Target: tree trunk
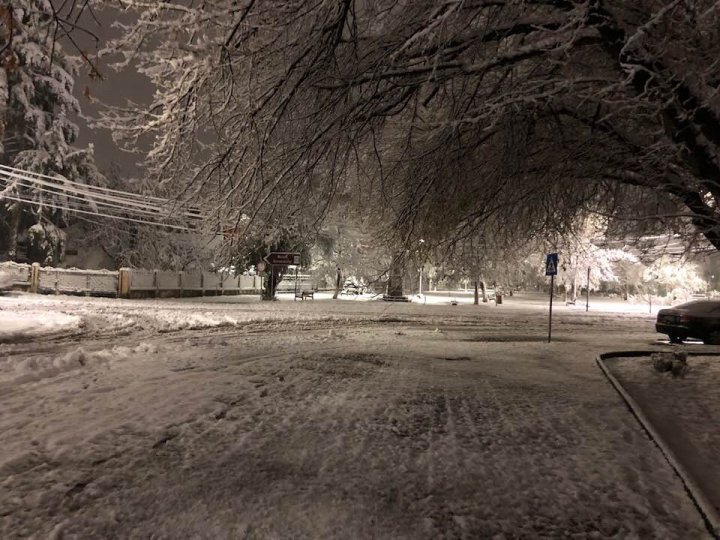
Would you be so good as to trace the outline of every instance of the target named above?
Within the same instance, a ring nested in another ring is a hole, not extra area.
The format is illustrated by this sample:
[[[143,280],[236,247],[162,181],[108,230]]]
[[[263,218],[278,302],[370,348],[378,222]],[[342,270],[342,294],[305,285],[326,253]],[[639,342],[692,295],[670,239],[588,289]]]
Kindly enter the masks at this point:
[[[483,303],[487,303],[488,302],[487,289],[486,283],[484,279],[481,278],[480,283],[481,290],[482,294],[482,299]]]
[[[574,305],[577,299],[577,272],[575,271],[573,275],[571,293],[571,301]]]
[[[275,298],[277,291],[277,284],[281,281],[282,277],[282,273],[276,269],[269,273],[265,281],[266,285],[263,290],[262,297],[263,300],[272,300]]]
[[[399,252],[393,257],[389,271],[389,275],[387,291],[387,295],[391,297],[399,297],[403,296],[403,281],[405,258],[404,252]]]
[[[8,227],[9,229],[8,254],[8,259],[15,261],[17,257],[19,226],[20,228],[21,209],[18,204],[14,204],[12,208],[9,211]]]
[[[477,278],[474,282],[474,305],[479,305],[479,289],[478,282]]]

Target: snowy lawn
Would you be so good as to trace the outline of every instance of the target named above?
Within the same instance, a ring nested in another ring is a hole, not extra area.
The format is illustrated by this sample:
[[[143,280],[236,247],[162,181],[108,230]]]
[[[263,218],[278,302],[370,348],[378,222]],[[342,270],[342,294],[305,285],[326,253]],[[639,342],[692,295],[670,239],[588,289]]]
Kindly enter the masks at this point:
[[[515,298],[499,306],[400,304],[366,301],[285,301],[264,303],[238,299],[129,301],[25,295],[0,299],[0,312],[61,314],[82,318],[82,334],[0,343],[0,537],[307,538],[707,538],[701,519],[674,474],[593,362],[597,352],[623,348],[647,348],[656,344],[652,315],[557,309],[552,344],[545,343],[547,311],[540,297]]]
[[[720,356],[689,356],[688,361],[689,370],[684,377],[674,378],[670,373],[662,374],[654,370],[650,357],[612,359],[605,361],[617,379],[630,394],[674,453],[720,514],[720,467],[717,462],[720,451]]]

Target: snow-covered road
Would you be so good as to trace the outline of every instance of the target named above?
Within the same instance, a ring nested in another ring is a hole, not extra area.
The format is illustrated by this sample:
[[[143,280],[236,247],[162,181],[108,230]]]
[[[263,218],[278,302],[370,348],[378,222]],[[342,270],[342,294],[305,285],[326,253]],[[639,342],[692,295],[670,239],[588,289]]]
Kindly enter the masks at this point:
[[[681,484],[593,362],[598,351],[647,347],[655,341],[651,316],[557,308],[553,344],[546,344],[546,313],[541,304],[510,298],[501,306],[387,304],[380,302],[331,301],[259,303],[244,299],[205,301],[128,301],[20,296],[0,299],[3,313],[44,313],[56,323],[43,339],[15,328],[0,347],[0,538],[113,538],[708,538],[702,522]]]

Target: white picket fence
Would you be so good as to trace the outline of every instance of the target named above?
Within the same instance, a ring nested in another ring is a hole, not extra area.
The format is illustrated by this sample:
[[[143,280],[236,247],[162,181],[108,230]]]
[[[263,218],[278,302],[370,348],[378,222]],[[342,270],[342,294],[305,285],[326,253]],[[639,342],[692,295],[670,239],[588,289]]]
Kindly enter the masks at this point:
[[[218,273],[203,271],[177,272],[123,268],[117,271],[70,269],[43,267],[37,264],[0,263],[0,272],[10,275],[15,287],[22,288],[34,293],[55,294],[76,294],[125,297],[160,296],[260,294],[262,285],[261,278],[257,276],[236,276],[225,273]]]
[[[261,285],[261,278],[257,276],[236,276],[225,273],[217,273],[204,271],[186,272],[176,272],[135,269],[121,269],[120,273],[129,272],[129,292],[163,292],[170,291],[199,293],[200,295],[215,294],[231,294],[260,293]],[[123,288],[124,282],[119,287]]]
[[[293,292],[297,287],[297,290],[311,290],[315,288],[313,277],[308,274],[298,274],[297,276],[293,273],[288,273],[283,275],[282,279],[276,284],[276,292]]]
[[[118,272],[106,271],[95,271],[72,269],[62,269],[50,267],[38,267],[38,281],[37,290],[32,290],[33,267],[30,271],[31,277],[30,291],[47,294],[81,294],[110,296],[118,294]]]

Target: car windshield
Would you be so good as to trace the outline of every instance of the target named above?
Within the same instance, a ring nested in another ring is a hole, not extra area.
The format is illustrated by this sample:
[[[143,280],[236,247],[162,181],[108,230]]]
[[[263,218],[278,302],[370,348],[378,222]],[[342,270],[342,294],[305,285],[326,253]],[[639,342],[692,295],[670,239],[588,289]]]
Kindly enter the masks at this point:
[[[716,301],[698,300],[675,306],[676,309],[682,309],[699,313],[709,313],[716,310],[720,308],[720,301]]]

